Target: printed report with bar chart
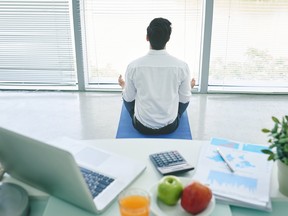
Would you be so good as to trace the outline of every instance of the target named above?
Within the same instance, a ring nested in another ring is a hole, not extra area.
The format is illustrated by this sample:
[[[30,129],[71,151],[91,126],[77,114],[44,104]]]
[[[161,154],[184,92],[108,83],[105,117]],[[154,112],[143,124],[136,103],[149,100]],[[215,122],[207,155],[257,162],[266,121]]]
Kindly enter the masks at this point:
[[[208,184],[216,198],[220,201],[228,203],[232,205],[247,207],[269,211],[271,210],[270,189],[270,185],[273,162],[267,160],[267,156],[260,151],[268,146],[246,143],[242,143],[220,138],[212,138],[209,144],[203,146],[199,158],[196,172],[193,178],[205,184]],[[232,168],[232,171],[229,167],[229,164]],[[222,156],[218,153],[221,151]]]

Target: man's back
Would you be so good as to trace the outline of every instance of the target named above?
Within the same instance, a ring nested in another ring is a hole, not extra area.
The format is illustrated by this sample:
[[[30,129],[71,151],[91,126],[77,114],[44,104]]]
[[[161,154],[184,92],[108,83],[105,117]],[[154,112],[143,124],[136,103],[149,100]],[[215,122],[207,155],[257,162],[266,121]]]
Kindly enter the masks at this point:
[[[150,50],[147,55],[132,62],[128,67],[126,73],[127,81],[126,79],[127,87],[123,95],[124,99],[131,102],[135,97],[135,116],[144,125],[151,128],[157,128],[165,126],[173,122],[177,116],[178,112],[178,105],[179,101],[183,103],[189,102],[191,93],[190,88],[190,75],[188,67],[186,63],[170,55],[164,50]]]

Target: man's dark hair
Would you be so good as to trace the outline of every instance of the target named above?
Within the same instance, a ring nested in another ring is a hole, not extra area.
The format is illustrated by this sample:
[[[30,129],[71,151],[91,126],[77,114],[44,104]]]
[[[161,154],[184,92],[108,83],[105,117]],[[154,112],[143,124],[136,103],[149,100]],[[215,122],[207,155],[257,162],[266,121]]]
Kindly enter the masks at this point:
[[[156,18],[152,20],[147,28],[147,35],[152,48],[152,49],[159,50],[164,49],[166,45],[167,42],[169,41],[172,29],[171,28],[171,23],[169,20],[162,18]]]

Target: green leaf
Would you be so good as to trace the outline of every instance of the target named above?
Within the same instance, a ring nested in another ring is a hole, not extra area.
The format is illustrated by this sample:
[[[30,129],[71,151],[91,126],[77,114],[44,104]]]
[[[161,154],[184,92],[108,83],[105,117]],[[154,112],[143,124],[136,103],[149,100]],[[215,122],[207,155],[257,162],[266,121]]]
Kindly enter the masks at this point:
[[[284,138],[279,139],[279,143],[281,144],[288,143],[288,137]]]
[[[271,133],[276,133],[278,130],[278,124],[275,124],[272,130],[271,129]]]
[[[284,152],[287,152],[288,154],[288,144],[285,144],[284,147]]]
[[[285,133],[286,130],[288,126],[286,120],[285,122],[283,117],[282,128],[282,130],[281,131]]]
[[[282,147],[278,147],[277,150],[277,155],[281,158],[282,158],[284,154],[283,153],[283,148]]]
[[[271,150],[267,149],[262,149],[262,151],[261,149],[262,153],[272,155],[270,154],[274,154]]]
[[[264,133],[269,133],[271,131],[269,129],[265,128],[263,128],[262,131]]]
[[[272,154],[268,157],[268,161],[272,160],[275,161],[274,155]]]
[[[272,115],[272,119],[275,123],[280,124],[280,123],[279,119],[273,116]]]
[[[279,133],[272,133],[271,136],[277,139],[279,139],[280,135]]]
[[[288,165],[288,158],[284,158],[281,160],[284,164]]]

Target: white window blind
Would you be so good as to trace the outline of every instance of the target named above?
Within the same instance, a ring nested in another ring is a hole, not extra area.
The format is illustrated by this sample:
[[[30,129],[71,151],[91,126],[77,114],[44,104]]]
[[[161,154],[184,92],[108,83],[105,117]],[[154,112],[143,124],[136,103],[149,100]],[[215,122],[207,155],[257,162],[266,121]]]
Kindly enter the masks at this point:
[[[288,35],[288,0],[282,0],[249,1],[245,0],[218,0],[214,2],[214,10],[210,65],[209,86],[215,86],[254,87],[265,89],[272,88],[288,88],[288,45],[287,41]]]
[[[83,12],[85,20],[85,35],[89,83],[107,83],[117,83],[117,79],[120,74],[124,75],[127,65],[133,60],[146,54],[149,49],[149,44],[146,40],[146,29],[152,19],[159,17],[168,18],[172,24],[172,35],[166,47],[169,53],[187,62],[194,77],[198,78],[199,57],[200,47],[202,0],[106,0],[83,0],[84,3]]]
[[[0,85],[21,84],[30,84],[35,85],[39,84],[46,85],[68,85],[76,83],[75,59],[74,54],[73,41],[71,32],[71,2],[67,0],[9,0],[5,1],[1,0],[0,3]]]

